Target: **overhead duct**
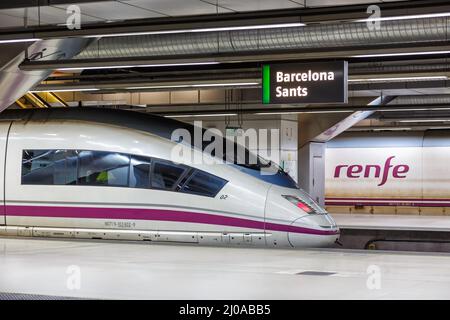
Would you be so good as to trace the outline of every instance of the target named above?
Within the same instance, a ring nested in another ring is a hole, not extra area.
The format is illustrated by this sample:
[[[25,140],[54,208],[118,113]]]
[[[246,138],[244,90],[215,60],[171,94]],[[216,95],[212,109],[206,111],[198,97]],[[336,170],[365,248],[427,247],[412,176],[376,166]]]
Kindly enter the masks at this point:
[[[413,44],[442,42],[447,41],[450,28],[450,17],[389,21],[381,21],[379,30],[371,29],[363,22],[354,22],[322,24],[315,24],[299,27],[250,30],[219,31],[213,32],[192,32],[172,34],[124,36],[118,37],[106,37],[91,45],[75,58],[80,59],[108,58],[150,56],[162,56],[200,54],[257,52],[274,50],[311,49],[364,46]]]

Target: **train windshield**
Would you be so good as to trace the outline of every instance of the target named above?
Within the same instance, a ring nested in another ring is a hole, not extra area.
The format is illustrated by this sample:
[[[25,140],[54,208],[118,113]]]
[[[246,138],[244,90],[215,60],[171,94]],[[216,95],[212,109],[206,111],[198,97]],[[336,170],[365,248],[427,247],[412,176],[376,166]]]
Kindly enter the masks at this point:
[[[241,171],[246,173],[266,182],[280,186],[285,187],[298,189],[296,182],[292,179],[288,173],[284,171],[281,167],[272,161],[255,154],[246,148],[236,143],[234,146],[234,150],[225,149],[224,160],[237,168]]]
[[[250,150],[244,146],[226,138],[212,133],[212,139],[203,140],[202,147],[202,151],[207,150],[212,140],[223,139],[221,145],[223,149],[220,155],[216,153],[216,149],[211,149],[211,155],[221,159],[226,163],[235,167],[241,171],[246,173],[266,182],[280,186],[289,188],[298,189],[296,182],[291,178],[287,172],[273,161],[265,159]],[[194,127],[187,126],[186,129],[194,136]],[[180,143],[185,139],[181,136],[172,141]],[[195,139],[190,139],[189,144],[195,148]],[[207,130],[203,129],[203,133]]]

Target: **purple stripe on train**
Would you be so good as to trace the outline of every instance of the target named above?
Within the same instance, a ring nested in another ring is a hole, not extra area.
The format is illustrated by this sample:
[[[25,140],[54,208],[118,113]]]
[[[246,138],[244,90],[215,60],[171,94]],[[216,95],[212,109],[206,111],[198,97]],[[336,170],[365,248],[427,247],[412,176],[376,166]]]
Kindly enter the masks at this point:
[[[272,223],[265,223],[261,221],[216,215],[204,213],[158,209],[119,208],[83,207],[38,206],[24,206],[6,205],[6,216],[13,216],[53,217],[64,218],[79,218],[102,219],[120,219],[143,220],[148,220],[180,222],[210,224],[265,230],[288,232],[316,235],[334,235],[339,233],[338,231],[328,230],[318,230],[288,225]]]
[[[371,201],[396,201],[405,202],[409,201],[414,202],[450,202],[450,199],[446,198],[433,198],[435,199],[429,198],[389,198],[367,197],[328,197],[324,199],[326,200],[324,201],[331,201],[335,200],[338,201],[343,200],[341,201],[350,200]]]
[[[325,201],[325,205],[330,206],[354,206],[358,205],[365,206],[394,206],[417,207],[450,207],[450,203],[446,202],[440,203],[418,202],[406,202],[408,201],[400,202],[402,201],[396,202],[377,202],[363,201]]]

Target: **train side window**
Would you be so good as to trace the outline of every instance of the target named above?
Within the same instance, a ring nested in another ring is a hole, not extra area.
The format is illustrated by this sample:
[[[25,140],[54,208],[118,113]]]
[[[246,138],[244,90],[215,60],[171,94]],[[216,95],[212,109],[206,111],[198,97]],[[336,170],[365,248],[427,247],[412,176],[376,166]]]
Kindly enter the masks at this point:
[[[76,184],[77,178],[77,168],[78,162],[77,155],[76,151],[72,150],[55,150],[55,154],[56,158],[55,161],[54,181],[53,185],[72,185]]]
[[[78,180],[78,184],[83,185],[115,186],[121,186],[126,187],[128,184],[130,160],[130,156],[125,154],[99,151],[79,151],[78,157],[79,161]]]
[[[196,170],[194,173],[184,186],[181,191],[181,192],[199,195],[211,197],[215,197],[217,194],[223,187],[227,182],[227,181],[218,177],[202,171]]]
[[[166,161],[158,160],[154,160],[152,172],[151,181],[152,188],[168,190],[173,190],[177,183],[183,175],[187,169],[185,166],[180,165]]]
[[[147,157],[137,156],[133,155],[131,156],[130,169],[129,186],[133,188],[150,188],[150,183],[151,163],[151,159]]]
[[[60,150],[24,150],[22,157],[22,184],[39,185],[75,185],[112,186],[138,188],[153,188],[171,191],[175,191],[211,197],[215,197],[227,182],[227,181],[209,173],[165,160],[133,155],[112,152],[94,151]]]
[[[41,185],[59,185],[74,184],[76,180],[77,165],[76,156],[73,151],[59,150],[24,150],[22,158],[22,184]]]

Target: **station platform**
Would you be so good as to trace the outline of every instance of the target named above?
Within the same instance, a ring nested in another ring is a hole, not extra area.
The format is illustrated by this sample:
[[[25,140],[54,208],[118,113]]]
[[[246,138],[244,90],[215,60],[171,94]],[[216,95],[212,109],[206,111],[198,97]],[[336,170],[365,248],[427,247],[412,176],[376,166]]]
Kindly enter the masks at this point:
[[[0,297],[25,299],[31,295],[42,299],[60,297],[103,299],[324,299],[450,299],[450,254],[404,253],[333,249],[311,250],[298,250],[239,248],[228,248],[103,241],[85,241],[18,238],[0,238]],[[368,286],[370,270],[379,270],[379,287]],[[79,280],[74,282],[74,275]]]
[[[349,249],[369,249],[424,252],[445,252],[450,253],[450,216],[428,216],[406,215],[379,215],[357,214],[332,214],[341,231],[340,241],[344,248]]]
[[[407,215],[380,215],[358,214],[331,214],[340,228],[345,229],[355,229],[378,230],[391,230],[414,231],[433,231],[450,232],[450,216],[429,216]]]

